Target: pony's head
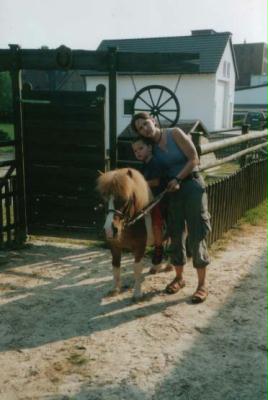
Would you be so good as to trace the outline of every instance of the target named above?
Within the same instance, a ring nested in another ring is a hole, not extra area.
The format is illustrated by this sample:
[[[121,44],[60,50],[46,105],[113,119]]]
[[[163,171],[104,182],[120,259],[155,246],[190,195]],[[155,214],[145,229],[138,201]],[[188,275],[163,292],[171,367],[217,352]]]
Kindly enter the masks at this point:
[[[104,227],[107,240],[120,240],[122,233],[127,222],[136,214],[148,204],[151,199],[151,193],[147,183],[142,175],[137,170],[129,168],[122,168],[104,173],[100,175],[97,181],[97,189],[101,195],[108,204],[108,210]]]

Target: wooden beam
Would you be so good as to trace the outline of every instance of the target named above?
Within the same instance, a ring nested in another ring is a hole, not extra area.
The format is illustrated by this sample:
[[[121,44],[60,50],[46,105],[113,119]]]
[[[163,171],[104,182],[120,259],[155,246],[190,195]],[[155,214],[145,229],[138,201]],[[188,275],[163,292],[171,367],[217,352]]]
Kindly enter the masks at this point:
[[[61,69],[65,70],[76,69],[81,69],[108,73],[110,70],[110,65],[111,59],[109,51],[72,50],[66,47],[62,46],[58,49],[21,49],[17,46],[17,65],[18,69],[49,70]],[[116,71],[134,73],[134,72],[155,73],[167,72],[180,73],[199,73],[199,53],[145,53],[117,52],[117,56]],[[0,71],[7,71],[12,69],[14,61],[11,50],[6,49],[0,49]],[[66,53],[66,62],[62,61],[59,56],[64,55],[64,50]]]
[[[64,70],[67,68],[60,65],[58,59],[58,50],[40,49],[22,49],[18,51],[18,65],[19,69],[48,70],[62,69]],[[108,71],[109,67],[109,60],[107,52],[101,53],[102,52],[90,51],[75,50],[71,51],[72,59],[67,69],[89,69],[101,71]],[[4,50],[0,49],[0,71],[11,70],[14,62],[10,50]]]

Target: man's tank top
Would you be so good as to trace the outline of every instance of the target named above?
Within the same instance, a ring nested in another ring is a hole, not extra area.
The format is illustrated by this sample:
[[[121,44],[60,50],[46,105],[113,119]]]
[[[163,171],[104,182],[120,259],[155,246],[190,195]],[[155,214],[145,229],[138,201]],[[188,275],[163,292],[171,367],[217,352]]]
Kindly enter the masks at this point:
[[[184,153],[182,151],[177,145],[174,139],[172,134],[173,128],[166,129],[166,141],[167,139],[166,147],[164,150],[157,145],[154,146],[154,156],[158,159],[160,164],[166,169],[167,177],[171,178],[175,176],[183,169],[186,164],[188,160]]]

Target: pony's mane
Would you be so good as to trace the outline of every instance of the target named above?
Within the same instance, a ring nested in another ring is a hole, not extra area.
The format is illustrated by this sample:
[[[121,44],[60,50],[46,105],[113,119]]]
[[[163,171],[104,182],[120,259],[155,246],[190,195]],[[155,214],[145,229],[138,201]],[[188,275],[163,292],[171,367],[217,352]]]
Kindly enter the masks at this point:
[[[97,189],[103,198],[107,198],[112,195],[119,197],[127,201],[135,196],[135,200],[136,210],[138,211],[143,208],[149,203],[152,198],[152,194],[148,185],[142,174],[138,171],[134,169],[130,168],[121,168],[101,174],[97,180]]]

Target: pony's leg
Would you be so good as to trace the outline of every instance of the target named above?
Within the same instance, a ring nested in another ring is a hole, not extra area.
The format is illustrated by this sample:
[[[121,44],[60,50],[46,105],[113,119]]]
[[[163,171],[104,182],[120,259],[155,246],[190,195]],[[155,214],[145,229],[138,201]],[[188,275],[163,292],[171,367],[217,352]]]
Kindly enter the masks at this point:
[[[117,249],[111,249],[112,255],[112,267],[113,273],[114,287],[112,291],[112,295],[113,293],[114,295],[120,293],[121,287],[121,272],[120,268],[121,260],[121,252],[120,250],[116,248]]]
[[[114,283],[113,294],[117,294],[120,293],[121,287],[121,276],[120,271],[121,273],[120,266],[113,266],[113,275]]]
[[[136,247],[133,252],[134,256],[134,279],[135,283],[134,284],[133,299],[136,300],[140,299],[142,296],[141,288],[142,278],[143,262],[142,262],[146,247],[146,237],[145,240]]]
[[[140,299],[142,296],[141,288],[142,276],[143,264],[141,260],[139,262],[135,262],[134,265],[134,280],[135,278],[134,288],[133,299],[136,300]]]

